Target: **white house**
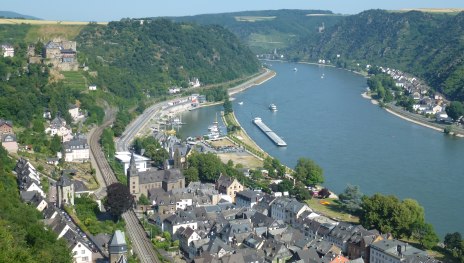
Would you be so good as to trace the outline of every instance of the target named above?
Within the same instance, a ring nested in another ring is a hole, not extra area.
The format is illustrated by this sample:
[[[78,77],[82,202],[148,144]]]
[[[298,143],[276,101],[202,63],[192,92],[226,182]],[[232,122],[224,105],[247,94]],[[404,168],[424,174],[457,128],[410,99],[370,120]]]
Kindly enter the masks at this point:
[[[117,160],[124,165],[124,171],[126,172],[129,168],[131,156],[131,152],[116,152],[115,155],[116,160]],[[150,159],[140,155],[134,154],[135,162],[137,170],[137,171],[142,172],[148,170],[147,164],[150,160]]]
[[[194,78],[189,82],[189,86],[195,88],[200,87],[201,85],[198,78]]]
[[[97,90],[97,85],[93,84],[91,85],[89,85],[88,88],[89,90],[93,91]]]
[[[14,47],[10,45],[5,44],[1,46],[2,49],[3,57],[14,57]]]
[[[84,162],[89,160],[90,158],[90,148],[86,138],[81,135],[77,135],[79,136],[76,136],[71,140],[63,143],[63,147],[65,152],[65,161],[68,162]]]
[[[73,231],[69,230],[63,237],[67,242],[68,243],[68,247],[70,248],[74,263],[92,263],[93,261],[92,251],[86,244],[83,239],[81,239],[79,235]]]
[[[69,141],[73,138],[71,129],[67,127],[66,122],[63,118],[59,117],[55,117],[50,123],[50,125],[45,129],[45,133],[50,134],[50,136],[54,136],[55,134],[61,137],[62,137],[63,142]]]

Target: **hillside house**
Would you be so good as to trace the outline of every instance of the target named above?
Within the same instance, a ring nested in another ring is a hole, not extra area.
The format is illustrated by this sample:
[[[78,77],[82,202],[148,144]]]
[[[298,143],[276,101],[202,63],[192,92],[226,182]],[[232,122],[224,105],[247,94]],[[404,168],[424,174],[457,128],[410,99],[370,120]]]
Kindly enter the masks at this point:
[[[45,129],[45,133],[49,134],[51,136],[57,135],[62,138],[62,141],[65,142],[70,140],[74,137],[72,135],[72,131],[67,125],[66,120],[60,117],[55,117],[50,123],[48,127]]]
[[[13,125],[12,121],[0,119],[0,134],[13,134]]]
[[[66,162],[85,162],[89,160],[90,158],[90,148],[86,138],[84,135],[77,135],[72,139],[63,143],[63,146],[65,154],[64,158]]]
[[[71,104],[68,111],[71,116],[73,120],[73,122],[75,122],[83,118],[84,118],[84,116],[80,110],[79,106],[73,104],[72,106]]]
[[[2,53],[3,57],[14,57],[15,51],[14,52],[14,47],[8,44],[3,44],[1,45]]]

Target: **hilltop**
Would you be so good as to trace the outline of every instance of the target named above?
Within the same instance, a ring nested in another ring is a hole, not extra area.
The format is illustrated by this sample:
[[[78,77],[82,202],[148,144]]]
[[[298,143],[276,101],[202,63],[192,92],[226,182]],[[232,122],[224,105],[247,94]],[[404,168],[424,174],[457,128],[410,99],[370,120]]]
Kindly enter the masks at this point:
[[[40,18],[35,17],[27,15],[25,15],[10,11],[0,11],[0,17],[2,18],[6,18],[27,19],[40,20]]]
[[[213,14],[179,17],[170,17],[173,21],[192,22],[202,24],[217,24],[225,27],[235,34],[242,42],[247,44],[256,54],[269,53],[275,49],[279,50],[291,47],[301,39],[307,37],[314,38],[327,27],[332,26],[342,19],[343,15],[338,15],[326,10],[265,10],[263,11],[250,11]]]
[[[341,67],[350,67],[356,70],[360,70],[368,64],[391,67],[413,74],[425,80],[428,84],[444,94],[450,99],[464,101],[464,41],[461,37],[464,33],[464,12],[455,14],[412,11],[408,12],[391,12],[383,10],[369,10],[356,15],[346,17],[336,25],[327,29],[318,40],[310,39],[301,42],[291,50],[289,50],[295,60],[316,60],[322,58],[329,60]],[[360,67],[356,68],[359,63]]]

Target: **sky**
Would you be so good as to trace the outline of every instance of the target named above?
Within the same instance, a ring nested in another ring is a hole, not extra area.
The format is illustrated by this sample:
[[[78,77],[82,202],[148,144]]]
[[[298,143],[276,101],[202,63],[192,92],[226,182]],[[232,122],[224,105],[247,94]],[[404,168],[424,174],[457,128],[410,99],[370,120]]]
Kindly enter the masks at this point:
[[[133,18],[167,16],[179,16],[214,13],[254,10],[299,9],[310,9],[329,10],[341,14],[355,14],[370,9],[384,9],[393,10],[415,8],[464,8],[464,0],[390,0],[386,1],[372,0],[161,0],[78,0],[74,1],[52,0],[0,0],[0,11],[13,11],[21,14],[34,16],[46,20],[77,21],[114,21],[123,18]]]

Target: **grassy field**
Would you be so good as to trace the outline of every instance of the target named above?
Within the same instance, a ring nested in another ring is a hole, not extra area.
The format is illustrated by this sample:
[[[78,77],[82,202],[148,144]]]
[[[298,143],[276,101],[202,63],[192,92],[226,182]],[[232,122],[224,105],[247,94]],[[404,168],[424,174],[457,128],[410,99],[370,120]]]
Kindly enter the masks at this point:
[[[16,19],[8,19],[2,18],[0,20],[0,24],[7,25],[25,25],[29,26],[26,34],[23,41],[30,42],[35,42],[38,40],[47,41],[57,37],[65,38],[66,39],[71,40],[75,38],[85,26],[89,24],[89,22],[69,21],[56,21],[38,20]],[[104,23],[97,23],[100,24],[107,24],[106,22]]]
[[[236,21],[241,22],[251,22],[264,21],[268,21],[273,20],[277,17],[275,16],[238,16],[234,17]]]
[[[294,36],[286,34],[283,34],[275,32],[276,33],[268,34],[258,34],[254,33],[250,35],[246,41],[251,48],[258,48],[266,50],[272,50],[276,48],[278,49],[287,47],[287,46],[293,42]]]
[[[392,10],[392,12],[402,12],[417,11],[431,13],[454,13],[456,14],[460,12],[464,11],[464,9],[460,8],[418,8],[414,9],[406,9],[396,10]]]
[[[325,199],[321,199],[313,198],[313,199],[306,201],[309,207],[318,213],[338,221],[342,221],[354,223],[359,223],[359,218],[348,214],[343,210],[340,207],[337,199],[329,198]],[[322,202],[328,202],[328,204],[322,204]]]

